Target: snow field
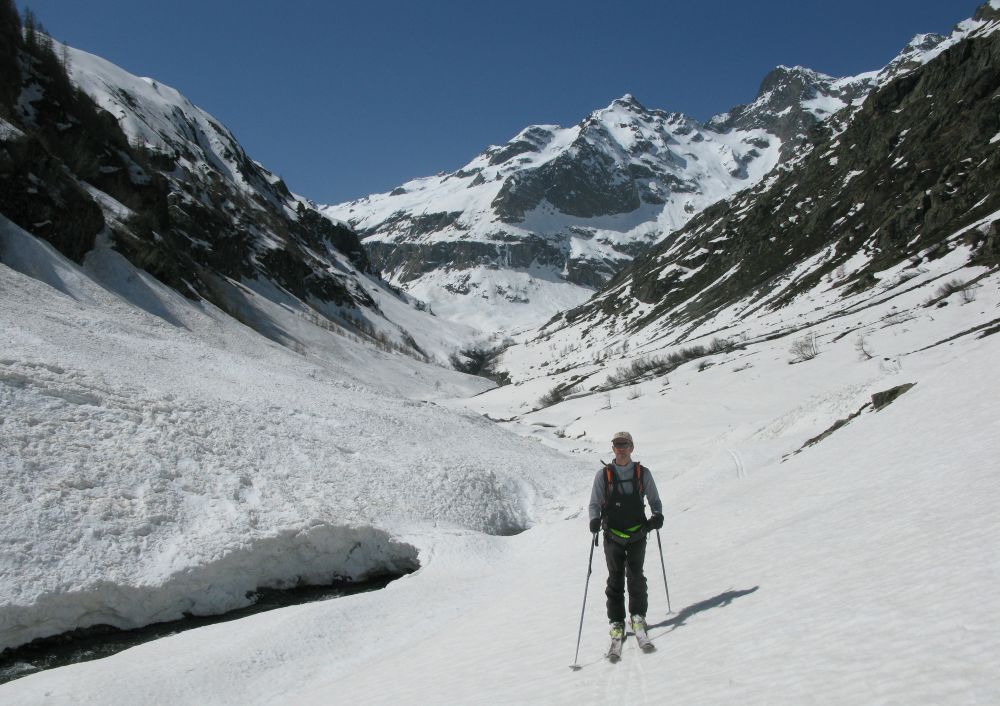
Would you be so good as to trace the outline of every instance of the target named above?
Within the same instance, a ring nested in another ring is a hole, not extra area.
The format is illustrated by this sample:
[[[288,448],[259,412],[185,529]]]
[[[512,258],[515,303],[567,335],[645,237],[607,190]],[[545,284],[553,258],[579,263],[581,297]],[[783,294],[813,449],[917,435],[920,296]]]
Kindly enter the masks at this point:
[[[379,704],[418,697],[421,703],[654,703],[669,695],[680,703],[990,703],[1000,698],[1000,684],[990,667],[999,648],[995,507],[1000,495],[992,470],[998,449],[996,377],[989,374],[999,338],[968,335],[923,351],[918,349],[994,319],[1000,292],[995,275],[982,281],[976,301],[965,304],[954,294],[945,308],[920,307],[939,279],[910,294],[916,308],[894,316],[898,299],[867,309],[858,321],[849,316],[817,324],[822,353],[813,360],[789,366],[791,335],[712,357],[703,372],[691,361],[662,379],[641,382],[635,399],[615,390],[610,410],[602,394],[582,396],[527,415],[519,406],[552,386],[553,378],[539,378],[447,404],[521,419],[503,425],[533,439],[537,454],[550,447],[577,455],[573,469],[559,475],[560,491],[541,494],[544,522],[515,537],[491,537],[457,528],[400,521],[393,541],[418,548],[421,569],[382,591],[267,613],[150,643],[100,661],[44,672],[0,687],[0,697],[13,703],[329,703],[331,699]],[[652,469],[667,507],[663,540],[674,615],[667,615],[656,544],[650,541],[645,568],[652,601],[648,618],[657,652],[643,656],[628,642],[621,665],[608,665],[601,656],[607,639],[602,594],[606,573],[600,548],[595,553],[578,672],[571,672],[588,552],[585,510],[590,484],[614,430],[631,429],[637,440],[636,456]],[[871,394],[907,382],[918,384],[880,412],[868,410],[818,444],[791,456],[803,443],[864,406]],[[556,468],[555,456],[536,457],[511,472],[536,486]],[[870,329],[869,343],[879,356],[862,362],[846,329]],[[470,418],[462,457],[496,427]],[[792,307],[750,333],[752,338],[803,310]],[[433,439],[417,445],[436,449]]]
[[[478,331],[513,331],[540,324],[558,312],[575,307],[584,302],[593,292],[586,288],[555,278],[552,273],[540,267],[530,271],[498,270],[480,267],[467,270],[426,274],[406,284],[408,293],[429,303],[434,313],[445,321],[466,326]],[[470,289],[468,294],[457,296],[443,290],[447,286]]]
[[[713,365],[701,372],[695,360],[666,376],[635,384],[635,398],[625,389],[616,389],[609,409],[606,393],[583,395],[529,414],[536,394],[576,371],[495,390],[472,401],[497,419],[520,415],[513,423],[552,445],[607,458],[606,440],[619,428],[631,429],[637,440],[636,456],[650,465],[668,505],[667,522],[675,568],[688,584],[673,591],[674,607],[694,605],[730,595],[690,620],[723,620],[738,604],[747,611],[746,622],[708,627],[719,644],[665,626],[675,650],[658,683],[682,703],[990,703],[1000,692],[989,666],[998,649],[996,581],[1000,557],[990,537],[998,528],[991,509],[1000,494],[992,472],[997,445],[997,383],[989,371],[996,355],[997,337],[968,335],[928,349],[922,348],[995,320],[1000,290],[996,274],[982,281],[975,300],[966,304],[956,293],[945,308],[920,306],[943,280],[938,276],[916,291],[850,317],[817,324],[822,354],[813,360],[789,366],[791,340],[805,331],[704,359]],[[791,456],[805,441],[861,409],[874,393],[907,381],[918,384],[880,413],[869,410],[816,446]],[[861,361],[850,330],[866,331],[874,359]],[[654,698],[631,685],[619,685],[635,704]],[[772,320],[795,319],[812,300],[775,314]],[[660,584],[655,560],[645,563],[651,587]],[[983,272],[974,268],[950,273],[964,282]],[[599,701],[574,691],[567,700]],[[768,329],[750,330],[751,339]]]
[[[962,351],[963,366],[941,348],[914,371],[922,381],[886,409],[861,418],[789,461],[754,462],[755,439],[729,440],[745,465],[745,477],[737,475],[732,459],[709,483],[700,477],[725,460],[705,442],[702,452],[713,460],[702,469],[676,468],[672,444],[715,433],[708,415],[692,414],[659,433],[648,416],[619,418],[637,437],[637,455],[649,462],[667,501],[667,523],[662,533],[674,615],[667,614],[655,540],[648,546],[646,568],[651,600],[648,618],[657,652],[642,656],[629,641],[621,664],[609,665],[601,656],[607,640],[602,591],[606,575],[600,550],[595,551],[578,672],[567,669],[573,657],[589,548],[584,514],[575,513],[507,539],[455,531],[402,540],[434,548],[425,554],[421,570],[379,592],[268,613],[143,645],[108,659],[47,672],[0,687],[22,703],[104,703],[110,696],[135,702],[212,703],[398,703],[401,698],[427,703],[655,703],[668,696],[680,703],[992,703],[1000,694],[991,659],[1000,647],[997,594],[990,589],[1000,573],[992,509],[1000,498],[992,471],[999,443],[994,422],[970,426],[969,420],[995,419],[995,381],[985,387],[979,371],[995,357],[995,342],[986,338]],[[587,468],[573,486],[583,506],[591,477]],[[767,396],[778,407],[781,394]]]

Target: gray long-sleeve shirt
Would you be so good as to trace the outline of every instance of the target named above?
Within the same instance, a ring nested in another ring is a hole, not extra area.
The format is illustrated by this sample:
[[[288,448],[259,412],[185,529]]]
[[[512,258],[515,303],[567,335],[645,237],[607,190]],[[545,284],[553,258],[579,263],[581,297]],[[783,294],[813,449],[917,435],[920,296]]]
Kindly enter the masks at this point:
[[[607,481],[603,467],[596,474],[592,490],[589,508],[589,519],[599,518],[607,495]],[[621,490],[627,496],[637,491],[634,481],[634,474],[635,462],[633,461],[624,466],[619,466],[613,461],[611,465],[621,483]],[[662,514],[662,504],[656,486],[649,468],[644,465],[644,493],[650,508],[655,513]]]

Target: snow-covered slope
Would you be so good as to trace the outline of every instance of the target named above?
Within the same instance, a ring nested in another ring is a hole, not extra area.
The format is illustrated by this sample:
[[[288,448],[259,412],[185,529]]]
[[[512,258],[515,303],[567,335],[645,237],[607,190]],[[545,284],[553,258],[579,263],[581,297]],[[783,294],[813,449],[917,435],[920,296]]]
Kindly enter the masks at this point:
[[[492,451],[507,463],[495,473],[556,500],[538,513],[539,524],[515,537],[495,537],[409,519],[393,522],[390,557],[406,557],[399,545],[420,547],[421,569],[382,591],[284,609],[176,635],[101,660],[43,672],[0,686],[0,701],[13,704],[195,703],[537,704],[660,703],[666,693],[679,703],[723,704],[875,703],[994,703],[1000,696],[994,658],[1000,648],[1000,558],[996,546],[998,381],[993,372],[1000,345],[1000,278],[993,272],[966,302],[956,291],[942,308],[922,306],[939,285],[932,281],[888,301],[815,327],[820,355],[789,366],[791,344],[809,331],[768,338],[786,323],[812,313],[805,300],[751,324],[747,346],[682,366],[670,375],[637,383],[633,390],[583,395],[529,414],[524,412],[551,380],[510,385],[451,405],[516,419],[503,425],[534,440],[530,453],[490,425],[427,408],[445,428],[429,440],[425,424],[384,431],[380,423],[331,414],[323,388],[336,382],[281,361],[282,384],[258,385],[238,351],[195,350],[238,365],[247,395],[228,383],[211,381],[212,396],[168,372],[174,353],[148,334],[125,333],[121,310],[114,326],[88,307],[2,268],[4,326],[11,330],[26,305],[11,306],[12,292],[24,290],[41,314],[6,355],[0,390],[33,416],[5,418],[30,452],[51,436],[46,420],[59,419],[75,468],[33,452],[34,472],[14,476],[53,518],[86,502],[109,516],[70,522],[91,547],[94,527],[121,528],[102,540],[124,566],[133,565],[173,522],[154,523],[140,513],[160,484],[197,509],[176,541],[204,559],[198,542],[253,547],[266,528],[318,526],[312,533],[278,534],[283,555],[309,541],[330,550],[343,531],[336,516],[356,517],[352,493],[360,493],[379,518],[394,518],[400,496],[371,493],[365,485],[329,492],[324,460],[356,449],[391,474],[420,455],[440,472]],[[652,598],[648,618],[657,652],[643,656],[630,642],[618,666],[602,660],[607,631],[601,595],[606,573],[598,551],[584,618],[579,672],[571,672],[589,551],[585,509],[589,486],[613,430],[631,429],[638,457],[652,469],[664,498],[667,518],[661,537],[673,613],[668,614],[656,542],[652,540],[645,564]],[[214,482],[167,462],[142,486],[121,473],[93,474],[85,460],[105,443],[124,456],[159,435],[216,460]],[[96,361],[79,350],[99,330],[148,355],[160,394],[124,375],[110,386]],[[252,425],[256,409],[269,415],[258,435],[282,449],[308,442],[291,463],[241,462],[244,438],[227,444],[219,427]],[[59,534],[55,552],[38,539],[22,561],[35,572],[57,574],[59,553],[74,560],[85,552]],[[871,407],[871,394],[916,383],[879,412]],[[361,397],[337,392],[338,409],[370,410]],[[111,423],[119,416],[135,430],[127,443]],[[401,403],[378,397],[380,414],[396,415]],[[568,471],[549,446],[576,457]],[[240,522],[255,511],[262,520],[255,530]],[[119,556],[118,548],[140,547],[137,558]],[[451,472],[442,487],[471,480]],[[860,336],[873,357],[862,359],[856,344]],[[337,510],[323,515],[314,493]],[[184,424],[197,410],[209,424]],[[392,482],[420,488],[401,473]],[[287,424],[269,419],[297,410]],[[803,445],[850,418],[826,438]],[[239,394],[239,405],[217,399]]]
[[[479,416],[447,411],[433,399],[479,392],[491,383],[332,335],[312,342],[300,355],[273,343],[204,302],[194,304],[133,267],[111,249],[96,249],[81,269],[4,219],[0,223],[0,323],[4,341],[0,356],[0,482],[5,489],[0,510],[0,648],[102,622],[125,628],[193,613],[215,612],[246,603],[246,593],[258,586],[315,582],[415,565],[427,546],[398,539],[413,528],[510,534],[542,519],[570,465],[561,457],[500,430]],[[294,331],[299,317],[276,306],[271,323]],[[529,471],[537,463],[545,466],[544,475]]]
[[[309,201],[289,191],[281,180],[247,155],[234,136],[213,117],[190,102],[181,93],[150,78],[139,78],[96,56],[72,49],[67,49],[72,80],[106,110],[115,115],[130,140],[154,152],[173,155],[175,174],[194,175],[228,184],[252,203],[265,201],[291,222],[322,221]],[[308,241],[299,253],[294,247],[287,249],[304,258],[317,275],[295,269],[294,274],[265,272],[271,281],[245,278],[241,281],[266,299],[301,310],[302,315],[363,334],[373,335],[383,342],[407,347],[416,342],[416,349],[442,362],[465,342],[474,339],[478,332],[428,316],[424,304],[390,287],[373,275],[363,253],[343,249],[342,241],[332,243]],[[294,291],[294,283],[302,287],[300,280],[333,275],[343,278],[347,290],[353,294],[353,307],[306,288],[304,292]],[[245,246],[250,252],[277,249],[282,245],[282,236],[259,224],[251,227],[260,242],[248,241]]]
[[[148,77],[137,77],[101,57],[66,46],[67,69],[73,82],[94,99],[97,104],[116,118],[120,126],[132,141],[158,152],[176,155],[178,168],[206,175],[214,173],[249,197],[264,196],[280,207],[288,209],[288,217],[294,217],[296,201],[302,197],[291,197],[279,179],[249,157],[231,132],[204,110],[196,106],[177,90]]]

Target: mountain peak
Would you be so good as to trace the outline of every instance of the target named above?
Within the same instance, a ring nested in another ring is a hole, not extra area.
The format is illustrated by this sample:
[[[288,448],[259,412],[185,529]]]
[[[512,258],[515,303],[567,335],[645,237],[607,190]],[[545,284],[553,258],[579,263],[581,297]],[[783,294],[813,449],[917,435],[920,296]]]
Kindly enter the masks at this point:
[[[806,67],[778,65],[763,78],[757,96],[753,102],[733,108],[728,112],[714,116],[709,122],[709,126],[716,130],[727,131],[734,128],[747,129],[763,129],[779,137],[782,141],[784,157],[788,157],[805,136],[812,125],[842,107],[846,97],[843,90],[834,86],[837,79]]]
[[[762,81],[758,93],[758,99],[780,87],[790,85],[794,85],[802,89],[809,86],[815,86],[824,82],[833,81],[833,77],[802,66],[791,66],[779,65],[767,74]]]
[[[646,111],[646,108],[637,100],[633,94],[629,93],[625,93],[622,97],[615,99],[608,108],[617,107],[622,107],[631,110]]]
[[[904,51],[921,50],[931,49],[945,39],[943,35],[932,33],[916,34],[913,39],[908,43]]]

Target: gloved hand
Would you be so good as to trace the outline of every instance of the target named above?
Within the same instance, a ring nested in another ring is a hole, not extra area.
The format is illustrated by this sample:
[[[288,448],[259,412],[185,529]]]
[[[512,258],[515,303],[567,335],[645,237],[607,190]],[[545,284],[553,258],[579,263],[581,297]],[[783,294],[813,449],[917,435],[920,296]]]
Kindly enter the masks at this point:
[[[594,518],[590,520],[590,531],[592,534],[600,531],[601,527],[601,519],[600,517]]]
[[[659,513],[653,513],[647,522],[647,528],[653,530],[657,530],[663,527],[664,520],[663,515]]]

